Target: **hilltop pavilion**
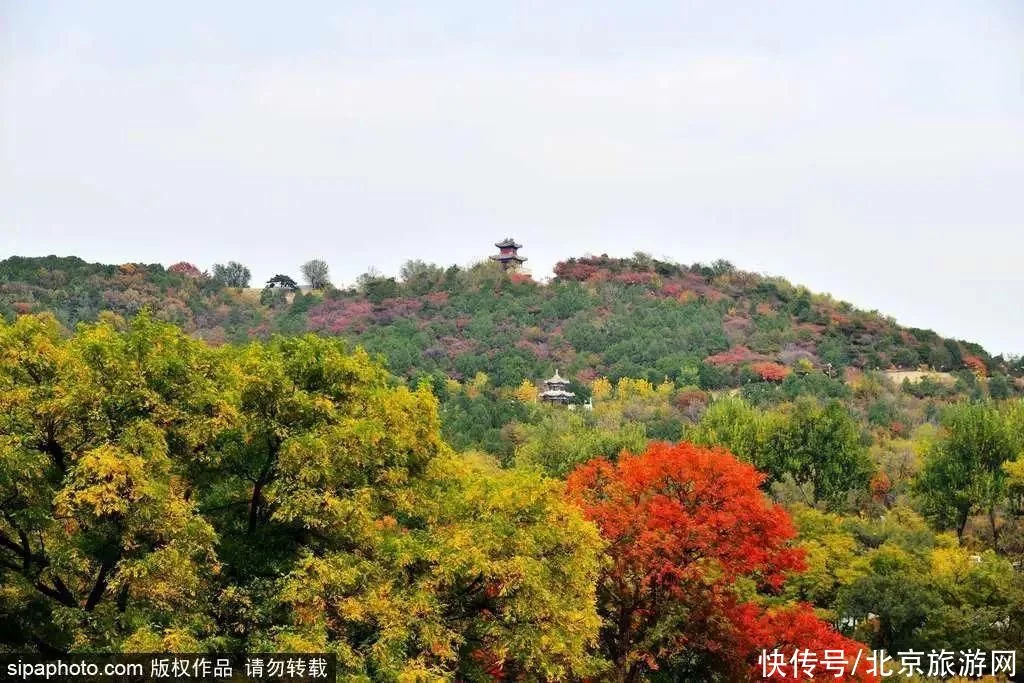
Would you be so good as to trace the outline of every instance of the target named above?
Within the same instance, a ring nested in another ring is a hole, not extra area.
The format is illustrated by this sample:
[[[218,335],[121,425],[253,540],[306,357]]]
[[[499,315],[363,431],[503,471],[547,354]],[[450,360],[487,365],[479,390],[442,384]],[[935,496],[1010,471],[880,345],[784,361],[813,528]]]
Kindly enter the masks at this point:
[[[494,244],[499,248],[499,254],[490,256],[489,258],[500,263],[505,270],[517,270],[527,258],[518,255],[517,250],[523,246],[517,243],[511,238],[507,238]]]

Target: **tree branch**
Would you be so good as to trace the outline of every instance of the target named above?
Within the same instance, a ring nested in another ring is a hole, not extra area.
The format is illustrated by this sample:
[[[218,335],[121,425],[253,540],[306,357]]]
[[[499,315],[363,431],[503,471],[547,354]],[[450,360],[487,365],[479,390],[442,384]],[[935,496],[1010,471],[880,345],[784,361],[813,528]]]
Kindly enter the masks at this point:
[[[84,608],[87,612],[92,611],[101,600],[106,589],[108,576],[117,561],[118,555],[103,562],[94,585],[88,597]]]

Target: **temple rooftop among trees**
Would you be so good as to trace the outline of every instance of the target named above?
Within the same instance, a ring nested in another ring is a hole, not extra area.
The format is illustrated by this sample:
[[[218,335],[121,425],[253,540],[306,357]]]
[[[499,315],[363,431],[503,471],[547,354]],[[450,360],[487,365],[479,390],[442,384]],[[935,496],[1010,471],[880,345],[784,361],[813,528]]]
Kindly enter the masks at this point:
[[[523,246],[510,237],[494,244],[499,248],[499,254],[490,256],[489,258],[500,263],[505,270],[518,269],[527,258],[518,255],[517,250]]]
[[[567,404],[575,398],[575,392],[568,391],[569,381],[560,376],[559,372],[556,368],[555,374],[550,378],[544,381],[545,386],[545,390],[539,393],[540,400],[556,403]]]

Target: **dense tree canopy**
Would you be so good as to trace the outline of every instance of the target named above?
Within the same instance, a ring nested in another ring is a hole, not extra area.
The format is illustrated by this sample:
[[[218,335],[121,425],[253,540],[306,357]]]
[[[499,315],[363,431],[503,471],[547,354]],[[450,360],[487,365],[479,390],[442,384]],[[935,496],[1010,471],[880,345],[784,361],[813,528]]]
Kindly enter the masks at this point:
[[[652,445],[643,455],[623,455],[616,465],[599,459],[576,470],[568,479],[568,491],[609,542],[610,565],[602,571],[597,592],[603,621],[602,649],[613,664],[615,680],[632,681],[651,671],[668,670],[678,677],[737,679],[751,670],[760,651],[794,644],[784,631],[809,618],[823,639],[855,655],[858,645],[837,635],[800,608],[788,607],[787,618],[763,607],[757,600],[757,592],[777,593],[789,572],[803,569],[803,552],[791,545],[796,533],[785,511],[767,500],[758,487],[763,477],[751,466],[740,462],[728,453],[684,444],[673,446],[664,443]]]
[[[841,503],[849,491],[864,488],[868,481],[872,467],[857,424],[843,405],[834,399],[822,405],[811,397],[804,397],[792,404],[770,412],[759,411],[740,399],[726,399],[713,403],[687,435],[696,442],[727,447],[751,462],[777,482],[792,482],[804,501],[813,504],[820,500],[835,506]]]
[[[129,324],[113,318],[66,336],[52,318],[25,316],[0,328],[0,511],[0,574],[3,592],[1,637],[8,646],[58,650],[178,651],[200,649],[336,651],[345,677],[371,679],[414,676],[486,677],[488,669],[555,680],[584,674],[599,664],[590,651],[599,624],[593,606],[599,542],[596,532],[561,496],[557,486],[537,475],[510,473],[455,457],[440,439],[436,400],[429,390],[402,387],[364,353],[346,351],[342,342],[307,336],[214,350],[143,314]]]
[[[0,650],[82,651],[327,650],[339,653],[343,679],[696,680],[745,678],[762,648],[811,648],[1018,649],[1024,638],[1024,408],[1020,359],[989,356],[977,345],[949,340],[725,264],[682,266],[638,254],[630,259],[590,257],[559,263],[555,280],[542,284],[489,263],[462,269],[409,261],[396,278],[371,271],[348,290],[293,291],[284,277],[256,297],[240,264],[215,267],[211,278],[190,263],[105,266],[70,258],[7,259],[0,267]],[[572,378],[577,404],[556,407],[537,400],[541,381],[557,369]]]
[[[220,264],[214,264],[213,269],[213,278],[227,287],[242,288],[248,287],[251,276],[249,269],[244,265],[234,261],[230,261],[226,265]]]

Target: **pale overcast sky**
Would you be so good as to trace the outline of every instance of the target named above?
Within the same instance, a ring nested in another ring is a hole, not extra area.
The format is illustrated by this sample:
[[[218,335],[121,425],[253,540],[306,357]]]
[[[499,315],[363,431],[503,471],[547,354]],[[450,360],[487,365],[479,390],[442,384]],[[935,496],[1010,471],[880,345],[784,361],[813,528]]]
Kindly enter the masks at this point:
[[[687,263],[725,257],[741,268],[778,275],[914,325],[983,343],[990,351],[1024,353],[1024,4],[1016,0],[777,2],[590,0],[583,2],[188,2],[0,0],[0,255],[76,255],[99,262],[243,261],[259,281],[278,271],[298,275],[298,264],[314,256],[328,260],[335,282],[347,283],[371,266],[391,274],[408,258],[463,265],[483,258],[508,234],[521,241],[535,277],[548,276],[554,262],[573,255],[643,251]]]

